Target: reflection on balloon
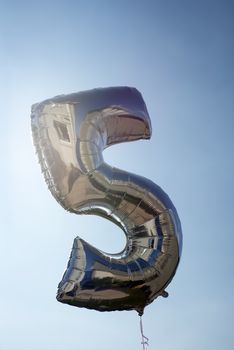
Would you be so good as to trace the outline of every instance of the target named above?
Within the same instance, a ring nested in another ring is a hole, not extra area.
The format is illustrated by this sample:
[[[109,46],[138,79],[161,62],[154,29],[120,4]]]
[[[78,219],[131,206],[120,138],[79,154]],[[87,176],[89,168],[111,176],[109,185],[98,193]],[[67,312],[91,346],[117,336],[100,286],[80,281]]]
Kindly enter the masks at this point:
[[[142,139],[149,139],[151,135],[151,122],[142,96],[136,89],[127,87],[114,87],[112,88],[103,88],[55,97],[34,105],[31,114],[33,138],[43,174],[48,187],[55,198],[64,208],[72,213],[98,215],[111,221],[121,227],[126,236],[127,242],[125,249],[120,254],[107,254],[95,248],[79,237],[75,238],[67,268],[58,287],[57,301],[72,305],[102,311],[125,310],[135,310],[142,316],[145,307],[159,296],[167,296],[166,287],[170,282],[176,271],[180,257],[182,245],[182,235],[180,222],[175,208],[168,196],[158,185],[143,177],[109,166],[103,159],[103,149],[117,143]]]

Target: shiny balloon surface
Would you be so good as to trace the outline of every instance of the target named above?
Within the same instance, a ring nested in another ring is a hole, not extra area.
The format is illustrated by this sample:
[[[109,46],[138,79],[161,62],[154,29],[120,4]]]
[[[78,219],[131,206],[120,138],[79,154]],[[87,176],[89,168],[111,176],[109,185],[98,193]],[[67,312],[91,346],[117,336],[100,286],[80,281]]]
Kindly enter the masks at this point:
[[[125,310],[136,310],[141,316],[145,307],[159,296],[167,296],[165,289],[174,275],[179,262],[182,245],[182,235],[180,221],[175,208],[168,196],[160,187],[148,179],[108,165],[103,159],[103,149],[117,143],[142,139],[149,139],[151,135],[151,122],[142,96],[136,89],[127,87],[114,87],[97,89],[66,95],[61,95],[34,105],[31,114],[33,138],[44,177],[49,189],[58,202],[71,213],[98,215],[111,221],[121,227],[125,234],[127,242],[124,250],[118,254],[107,254],[95,248],[79,237],[75,238],[67,268],[58,287],[57,301],[71,305],[104,311]]]

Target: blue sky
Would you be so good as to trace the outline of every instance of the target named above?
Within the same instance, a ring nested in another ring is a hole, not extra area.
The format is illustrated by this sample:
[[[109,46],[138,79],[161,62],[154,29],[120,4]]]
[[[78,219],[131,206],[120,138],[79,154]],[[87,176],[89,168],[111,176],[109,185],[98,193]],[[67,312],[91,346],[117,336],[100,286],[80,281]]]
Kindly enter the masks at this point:
[[[233,177],[234,173],[233,154],[234,105],[233,24],[234,5],[232,1],[185,0],[143,1],[103,1],[25,1],[0,1],[0,49],[1,141],[1,253],[0,348],[4,350],[27,349],[41,350],[84,349],[141,349],[138,315],[134,312],[121,312],[103,313],[71,307],[58,303],[55,298],[57,286],[65,269],[74,237],[78,235],[105,251],[118,252],[123,248],[125,240],[122,232],[117,227],[101,218],[72,215],[59,206],[46,187],[33,149],[30,128],[30,108],[32,104],[53,96],[98,87],[125,85],[133,86],[141,91],[151,117],[153,132],[151,140],[113,146],[104,153],[105,160],[112,165],[149,178],[163,188],[170,196],[178,210],[183,227],[184,243],[182,258],[177,274],[168,288],[169,298],[157,300],[146,308],[144,318],[145,333],[150,339],[150,349],[228,350],[233,348],[233,297],[234,293],[233,270]]]

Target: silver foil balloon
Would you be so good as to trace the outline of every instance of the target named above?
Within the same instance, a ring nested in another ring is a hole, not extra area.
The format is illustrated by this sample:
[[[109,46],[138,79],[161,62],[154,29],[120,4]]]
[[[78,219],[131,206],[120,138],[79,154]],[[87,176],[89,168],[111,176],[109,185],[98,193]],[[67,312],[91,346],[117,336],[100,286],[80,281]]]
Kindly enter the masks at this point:
[[[159,296],[167,296],[165,289],[175,274],[180,258],[182,243],[181,225],[175,208],[168,196],[160,187],[148,179],[108,165],[103,160],[103,149],[117,143],[151,138],[151,122],[142,96],[135,88],[123,87],[113,87],[103,88],[55,97],[34,105],[31,114],[33,138],[43,174],[49,189],[54,197],[64,208],[72,213],[98,215],[111,221],[123,229],[127,240],[125,249],[120,254],[107,254],[97,249],[78,237],[74,241],[68,266],[58,287],[57,301],[71,305],[104,311],[125,310],[136,310],[142,316],[145,306]]]

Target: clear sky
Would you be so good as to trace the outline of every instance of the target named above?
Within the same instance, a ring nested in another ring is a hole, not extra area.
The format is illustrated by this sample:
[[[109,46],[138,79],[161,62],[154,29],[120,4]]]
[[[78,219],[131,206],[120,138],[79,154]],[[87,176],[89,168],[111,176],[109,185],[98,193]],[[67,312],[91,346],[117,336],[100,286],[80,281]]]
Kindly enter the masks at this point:
[[[151,140],[113,146],[104,153],[105,160],[112,165],[147,177],[162,187],[173,200],[181,219],[184,237],[184,244],[182,258],[177,274],[168,288],[169,298],[157,300],[146,308],[143,320],[146,335],[150,338],[150,349],[172,350],[232,350],[234,345],[233,275],[234,261],[233,257],[234,233],[233,229],[234,127],[233,64],[234,2],[226,0],[177,0],[157,0],[153,1],[121,0],[6,1],[0,0],[0,11],[1,181],[1,205],[0,242],[1,249],[0,280],[0,350],[42,350],[141,349],[138,315],[134,312],[120,312],[104,313],[71,307],[58,303],[55,298],[57,287],[67,263],[74,237],[78,235],[105,251],[118,252],[123,248],[125,241],[122,232],[112,224],[96,217],[76,216],[67,212],[57,204],[44,183],[32,144],[30,125],[30,108],[32,104],[53,96],[99,87],[126,85],[133,86],[140,90],[145,100],[152,120],[153,134]]]

